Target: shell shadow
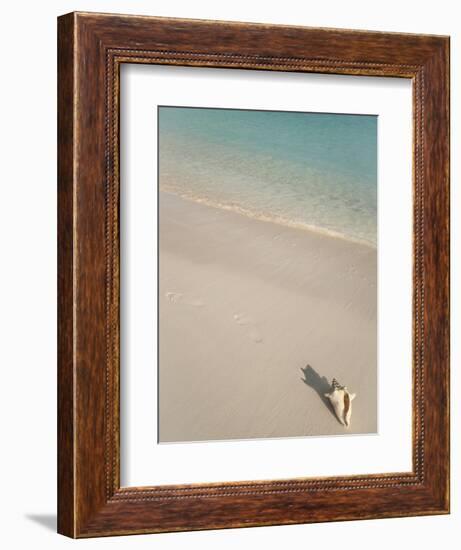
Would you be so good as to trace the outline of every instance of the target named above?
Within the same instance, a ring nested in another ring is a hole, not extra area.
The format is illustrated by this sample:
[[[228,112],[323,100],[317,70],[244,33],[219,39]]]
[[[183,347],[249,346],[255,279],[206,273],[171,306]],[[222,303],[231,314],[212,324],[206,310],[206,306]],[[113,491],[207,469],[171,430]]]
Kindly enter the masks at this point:
[[[323,403],[333,416],[337,422],[339,422],[329,399],[325,397],[325,393],[329,393],[332,388],[330,383],[325,376],[321,376],[317,371],[308,364],[307,366],[300,369],[305,377],[301,379],[306,385],[310,387],[316,392]]]

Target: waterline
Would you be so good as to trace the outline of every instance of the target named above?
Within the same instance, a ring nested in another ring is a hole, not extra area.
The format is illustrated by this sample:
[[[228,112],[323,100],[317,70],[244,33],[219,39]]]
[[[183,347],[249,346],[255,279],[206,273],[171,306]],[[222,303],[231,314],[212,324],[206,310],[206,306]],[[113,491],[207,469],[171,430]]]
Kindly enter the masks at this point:
[[[376,244],[373,242],[348,236],[337,231],[328,229],[301,221],[294,220],[248,209],[235,204],[227,204],[206,198],[183,193],[179,193],[170,189],[161,187],[159,192],[179,197],[184,200],[208,206],[212,208],[228,211],[239,214],[251,219],[275,224],[286,227],[303,230],[343,240],[371,248],[376,250]]]

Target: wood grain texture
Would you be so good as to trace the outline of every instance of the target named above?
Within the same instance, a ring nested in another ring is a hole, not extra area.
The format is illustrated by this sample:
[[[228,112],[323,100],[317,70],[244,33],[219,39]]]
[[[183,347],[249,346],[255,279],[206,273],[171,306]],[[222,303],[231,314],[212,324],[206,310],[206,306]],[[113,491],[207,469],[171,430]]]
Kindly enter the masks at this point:
[[[58,344],[58,520],[58,532],[75,535],[74,478],[75,471],[74,466],[74,384],[73,375],[74,371],[73,350],[74,333],[73,316],[74,291],[73,286],[73,253],[74,249],[73,220],[73,172],[74,160],[73,137],[74,131],[73,118],[75,107],[73,101],[74,77],[73,67],[74,45],[73,23],[71,18],[61,18],[58,22],[58,188]]]
[[[58,531],[76,537],[201,529],[447,513],[449,508],[449,95],[449,40],[445,37],[127,16],[75,13],[59,18],[59,124],[58,204],[59,230],[59,338],[58,362],[59,420]],[[266,70],[405,77],[414,80],[414,135],[413,448],[413,467],[411,472],[364,476],[173,486],[120,488],[119,409],[119,68],[125,62]]]

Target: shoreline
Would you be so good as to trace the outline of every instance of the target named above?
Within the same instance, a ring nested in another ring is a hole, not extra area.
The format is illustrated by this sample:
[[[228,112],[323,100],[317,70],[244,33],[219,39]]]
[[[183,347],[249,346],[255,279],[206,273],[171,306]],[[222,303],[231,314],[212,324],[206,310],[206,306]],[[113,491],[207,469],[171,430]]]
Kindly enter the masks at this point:
[[[159,314],[159,438],[161,443],[193,441],[206,441],[377,433],[376,313],[376,249],[342,239],[251,218],[229,210],[216,208],[160,191]],[[341,426],[322,397],[334,376],[356,393],[350,430]]]
[[[371,241],[352,237],[338,231],[328,229],[307,223],[290,220],[281,216],[271,215],[260,213],[235,205],[231,205],[204,198],[191,196],[160,188],[159,193],[171,195],[192,203],[201,204],[217,209],[233,212],[240,215],[263,222],[275,224],[284,227],[288,227],[304,231],[308,231],[333,238],[339,239],[376,250],[378,245]]]

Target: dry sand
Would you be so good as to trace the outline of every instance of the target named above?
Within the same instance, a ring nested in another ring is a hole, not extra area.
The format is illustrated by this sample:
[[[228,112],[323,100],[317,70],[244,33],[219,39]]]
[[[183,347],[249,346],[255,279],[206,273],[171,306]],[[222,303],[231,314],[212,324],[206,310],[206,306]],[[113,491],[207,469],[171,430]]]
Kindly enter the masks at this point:
[[[321,234],[252,219],[234,212],[215,208],[160,192],[159,336],[159,435],[162,442],[263,438],[360,433],[377,432],[377,349],[376,298],[377,254],[374,248]],[[338,421],[323,396],[334,377],[357,395],[353,403],[351,428],[346,429]]]

